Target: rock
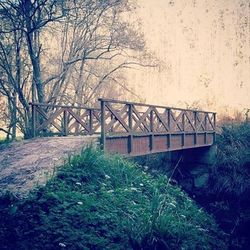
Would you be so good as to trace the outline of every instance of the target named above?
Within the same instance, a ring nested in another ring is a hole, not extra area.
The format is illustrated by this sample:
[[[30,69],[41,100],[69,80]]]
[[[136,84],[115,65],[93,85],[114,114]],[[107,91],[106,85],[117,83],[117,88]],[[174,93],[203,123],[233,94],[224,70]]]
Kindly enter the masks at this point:
[[[204,174],[198,176],[194,178],[194,186],[197,188],[201,188],[206,186],[208,182],[209,178],[209,174],[208,173],[204,173]]]

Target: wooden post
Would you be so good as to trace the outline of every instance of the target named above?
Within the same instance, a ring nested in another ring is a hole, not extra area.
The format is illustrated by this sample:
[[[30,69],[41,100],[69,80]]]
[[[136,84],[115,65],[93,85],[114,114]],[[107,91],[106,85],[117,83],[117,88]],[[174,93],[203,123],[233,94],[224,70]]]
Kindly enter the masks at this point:
[[[194,127],[195,129],[194,133],[195,131],[194,138],[194,145],[198,144],[197,143],[197,111],[194,111]]]
[[[133,150],[133,131],[132,116],[132,112],[133,112],[132,108],[132,104],[128,104],[128,125],[130,130],[128,140],[128,153],[130,154]]]
[[[63,126],[64,136],[67,136],[68,134],[68,122],[67,109],[64,109],[63,114]]]
[[[150,140],[150,150],[151,152],[154,148],[154,119],[153,114],[153,110],[151,107],[150,116],[150,133],[151,131]]]
[[[113,132],[114,132],[114,123],[111,127],[110,131]],[[114,117],[112,113],[110,117],[111,121],[112,121]]]
[[[92,135],[93,133],[93,113],[92,115],[93,110],[91,109],[89,109],[89,134]]]
[[[105,129],[106,131],[105,120],[106,120],[105,113],[105,101],[101,100],[100,99],[101,103],[101,136],[100,143],[102,150],[106,151],[105,150],[105,145],[106,137],[106,133]]]
[[[204,140],[204,144],[207,144],[207,115],[209,114],[205,113],[205,122],[204,120],[205,125],[205,129]]]
[[[205,113],[205,120],[204,121],[205,125],[204,128],[205,126],[205,131],[207,131],[207,115],[209,114]]]
[[[185,144],[185,112],[183,112],[182,117],[182,127],[183,131],[182,138],[182,146],[186,145]]]
[[[32,111],[32,136],[33,138],[36,137],[36,105],[35,105],[31,103]]]
[[[171,128],[172,130],[171,125],[171,109],[167,109],[168,119],[168,130],[169,128],[167,140],[168,148],[172,147],[171,146]]]
[[[216,113],[213,113],[214,122],[214,126],[213,131],[214,129],[213,138],[213,143],[215,143],[216,139]]]

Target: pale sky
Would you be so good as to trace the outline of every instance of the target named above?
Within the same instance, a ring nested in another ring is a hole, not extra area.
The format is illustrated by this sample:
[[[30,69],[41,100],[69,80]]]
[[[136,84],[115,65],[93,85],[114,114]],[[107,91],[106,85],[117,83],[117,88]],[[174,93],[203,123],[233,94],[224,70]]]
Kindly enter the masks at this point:
[[[162,69],[147,69],[135,70],[128,75],[128,81],[138,94],[145,98],[148,103],[160,104],[172,106],[179,106],[192,105],[198,101],[204,108],[220,112],[225,110],[225,106],[239,109],[250,108],[250,4],[248,0],[144,0],[138,0],[139,7],[138,12],[141,19],[147,45],[162,62]]]

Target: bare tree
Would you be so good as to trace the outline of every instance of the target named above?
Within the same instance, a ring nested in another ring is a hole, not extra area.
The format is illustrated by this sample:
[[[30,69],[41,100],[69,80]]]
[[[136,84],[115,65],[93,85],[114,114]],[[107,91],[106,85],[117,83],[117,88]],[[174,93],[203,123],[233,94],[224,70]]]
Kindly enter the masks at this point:
[[[16,125],[27,136],[29,136],[30,120],[30,114],[29,101],[36,102],[88,104],[94,101],[96,97],[105,93],[111,93],[106,89],[111,88],[118,93],[121,88],[129,91],[124,82],[122,75],[126,69],[136,65],[145,66],[155,65],[149,56],[145,61],[145,43],[142,34],[138,31],[138,27],[129,21],[126,15],[132,11],[134,7],[130,0],[91,0],[83,1],[79,0],[71,1],[41,0],[2,0],[0,4],[0,85],[0,91],[8,100],[9,111],[11,121],[8,125],[12,127],[12,134],[16,134]]]

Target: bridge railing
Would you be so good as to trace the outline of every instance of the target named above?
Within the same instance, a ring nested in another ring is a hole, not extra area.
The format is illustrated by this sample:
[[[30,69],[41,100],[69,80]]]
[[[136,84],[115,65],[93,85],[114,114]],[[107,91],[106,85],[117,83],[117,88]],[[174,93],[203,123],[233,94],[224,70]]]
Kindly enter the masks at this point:
[[[140,154],[177,150],[187,148],[192,148],[212,145],[215,140],[216,117],[216,113],[204,111],[187,109],[181,109],[169,107],[121,101],[106,99],[98,99],[101,103],[101,143],[107,152],[115,152],[132,155],[142,155]]]
[[[181,109],[156,105],[152,105],[106,99],[99,99],[101,108],[92,108],[81,106],[70,106],[34,103],[29,103],[32,107],[32,125],[33,137],[38,136],[42,136],[59,135],[63,136],[72,135],[84,135],[101,134],[101,144],[106,151],[112,153],[119,153],[129,155],[143,155],[151,153],[170,151],[198,147],[209,146],[213,144],[215,140],[216,118],[216,113],[212,112],[188,109]]]
[[[85,135],[100,134],[100,109],[96,108],[90,108],[82,106],[75,106],[57,105],[38,103],[30,103],[32,110],[32,129],[33,137],[38,136],[46,136],[59,135],[63,136],[72,135]]]

